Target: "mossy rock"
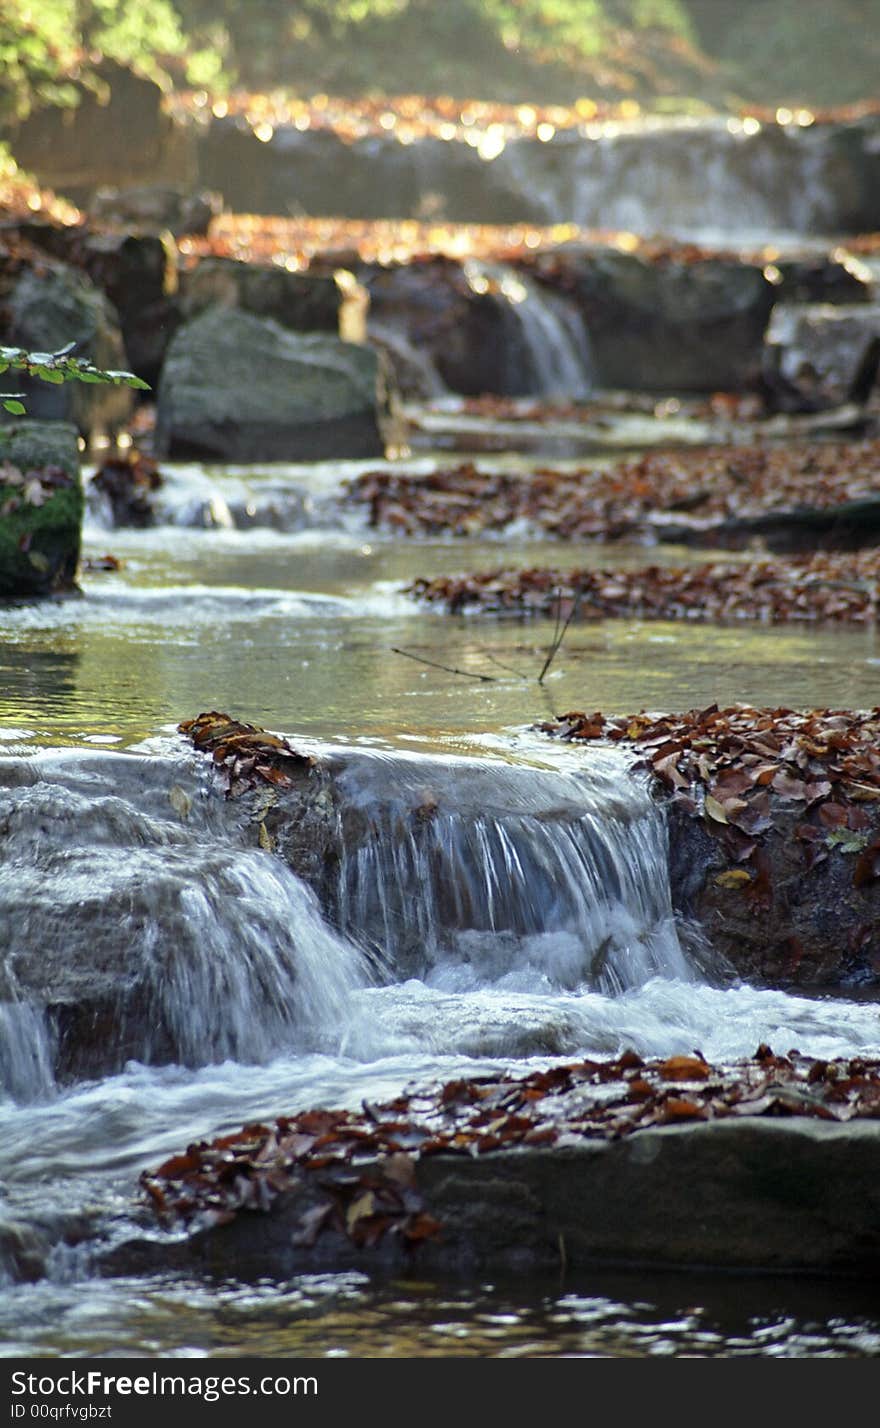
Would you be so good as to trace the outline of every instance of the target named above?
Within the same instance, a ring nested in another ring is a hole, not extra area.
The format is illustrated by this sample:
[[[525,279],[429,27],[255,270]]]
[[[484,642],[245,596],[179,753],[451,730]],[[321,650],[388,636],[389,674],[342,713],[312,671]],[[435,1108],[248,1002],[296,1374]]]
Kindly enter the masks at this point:
[[[67,423],[24,421],[0,428],[0,599],[28,598],[73,590],[79,558],[84,501],[79,466],[79,456],[76,427]]]

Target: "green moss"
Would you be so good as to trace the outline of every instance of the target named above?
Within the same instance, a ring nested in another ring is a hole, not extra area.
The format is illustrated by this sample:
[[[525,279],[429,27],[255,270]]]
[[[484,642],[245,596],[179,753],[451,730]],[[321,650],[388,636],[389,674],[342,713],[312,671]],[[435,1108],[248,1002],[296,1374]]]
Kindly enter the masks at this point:
[[[46,488],[42,505],[27,500],[21,484],[0,484],[0,599],[25,598],[73,589],[79,557],[84,500],[80,477],[76,429],[64,423],[42,423],[23,421],[0,429],[0,470],[6,462],[21,472],[59,471],[65,474],[56,478],[62,483]]]

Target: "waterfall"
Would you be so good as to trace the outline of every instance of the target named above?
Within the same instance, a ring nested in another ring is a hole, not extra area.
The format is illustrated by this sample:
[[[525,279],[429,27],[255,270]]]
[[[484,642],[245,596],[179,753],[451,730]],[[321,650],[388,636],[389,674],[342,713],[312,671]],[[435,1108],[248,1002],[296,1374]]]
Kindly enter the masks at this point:
[[[643,783],[627,774],[625,759],[579,772],[479,759],[333,750],[308,806],[327,834],[327,860],[310,866],[311,887],[277,854],[259,847],[247,800],[229,803],[210,791],[201,759],[72,753],[0,761],[0,827],[4,829],[0,910],[7,933],[0,969],[0,1087],[21,1101],[50,1095],[54,1080],[119,1070],[130,1060],[155,1065],[264,1064],[281,1055],[357,1053],[370,1042],[376,988],[405,989],[414,978],[433,995],[519,997],[507,1044],[528,1044],[536,1016],[542,1027],[558,1020],[560,1001],[591,991],[614,997],[658,978],[704,982],[704,963],[680,939],[670,900],[665,820]],[[307,806],[294,794],[277,808],[279,847],[299,827]],[[560,1034],[578,1036],[579,1020],[562,1007]]]
[[[51,1030],[41,1009],[26,1002],[4,1001],[0,1004],[0,1096],[7,1095],[18,1101],[32,1102],[46,1099],[55,1089],[53,1068],[55,1051]]]
[[[691,981],[703,975],[679,941],[670,899],[665,821],[639,781],[606,774],[579,777],[548,770],[467,761],[419,760],[376,754],[350,766],[340,777],[342,852],[334,915],[343,934],[382,949],[389,978],[430,977],[435,984],[462,988],[503,984],[562,992],[589,988],[613,995],[643,984],[654,975]]]
[[[16,1001],[0,1002],[0,1086],[19,1099],[40,1096],[51,1083],[53,1059],[45,1025],[55,1028],[59,1064],[64,1075],[119,1069],[127,1060],[195,1065],[225,1061],[264,1062],[281,1052],[335,1049],[344,1026],[348,994],[370,981],[369,963],[359,949],[326,926],[315,895],[278,857],[243,843],[236,821],[227,813],[224,827],[176,777],[174,763],[109,754],[87,759],[8,760],[43,775],[0,790],[0,823],[5,833],[0,875],[0,914],[6,931],[0,977],[17,992]],[[156,784],[145,797],[137,785],[146,761]]]
[[[647,236],[666,234],[699,241],[767,241],[771,234],[834,232],[846,205],[845,183],[832,141],[821,128],[765,126],[748,119],[653,120],[622,124],[591,124],[540,147],[525,139],[509,143],[497,161],[510,188],[529,197],[539,223],[568,221],[589,229],[624,230]]]
[[[506,301],[513,326],[508,360],[513,378],[510,388],[523,394],[552,398],[578,399],[588,396],[592,386],[589,342],[581,314],[562,294],[551,292],[519,271],[503,264],[469,258],[462,267],[470,286],[477,293],[494,292]]]

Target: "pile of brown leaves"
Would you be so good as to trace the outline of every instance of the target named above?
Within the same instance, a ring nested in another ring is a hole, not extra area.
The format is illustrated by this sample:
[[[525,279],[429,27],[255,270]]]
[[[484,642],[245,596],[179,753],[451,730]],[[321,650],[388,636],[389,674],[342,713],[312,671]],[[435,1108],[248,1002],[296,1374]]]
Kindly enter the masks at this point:
[[[877,617],[877,596],[880,585],[880,549],[851,553],[820,553],[810,556],[737,562],[733,561],[609,570],[536,568],[521,570],[499,569],[471,574],[416,579],[404,592],[428,603],[444,605],[451,614],[474,610],[493,615],[542,616],[572,613],[583,620],[625,616],[646,619],[705,621],[743,620],[872,623]]]
[[[727,447],[651,451],[633,461],[618,462],[603,470],[593,467],[573,471],[542,467],[527,475],[482,470],[469,462],[423,475],[384,470],[363,473],[349,484],[348,500],[369,507],[371,525],[403,534],[471,536],[504,530],[511,522],[524,520],[548,537],[566,540],[608,540],[662,534],[673,518],[675,527],[708,539],[724,522],[805,509],[828,510],[854,500],[880,496],[880,440],[852,443]]]
[[[712,1067],[699,1052],[646,1062],[632,1050],[611,1061],[586,1060],[526,1074],[452,1080],[439,1089],[405,1093],[382,1105],[364,1104],[363,1111],[310,1110],[194,1145],[141,1178],[156,1213],[167,1220],[180,1219],[197,1228],[227,1223],[242,1211],[268,1212],[280,1195],[298,1191],[311,1202],[301,1217],[295,1244],[311,1246],[323,1229],[336,1229],[358,1245],[370,1247],[390,1232],[412,1245],[443,1231],[416,1189],[416,1160],[431,1154],[481,1155],[513,1147],[574,1146],[586,1139],[614,1140],[646,1128],[732,1117],[805,1116],[837,1121],[880,1117],[880,1062],[862,1059],[816,1060],[793,1051],[779,1057],[763,1044],[753,1057],[732,1067]]]
[[[188,737],[199,751],[211,754],[228,797],[236,797],[257,786],[258,780],[275,788],[290,788],[296,781],[296,775],[313,768],[316,762],[311,756],[298,753],[287,741],[259,727],[237,721],[226,714],[211,710],[179,724],[178,731]]]
[[[723,709],[714,704],[704,709],[659,716],[647,714],[618,718],[574,712],[538,726],[543,732],[570,741],[602,739],[631,744],[641,756],[637,766],[651,772],[687,815],[701,819],[706,830],[718,839],[737,868],[719,876],[761,905],[770,897],[770,865],[762,840],[781,810],[800,816],[792,834],[802,848],[804,867],[808,871],[827,859],[832,849],[854,856],[853,884],[860,889],[880,878],[880,838],[868,810],[880,801],[880,706],[867,713],[824,709],[802,712],[737,705]]]
[[[185,264],[203,256],[224,256],[252,262],[281,262],[290,270],[305,270],[314,262],[338,267],[355,266],[360,263],[407,264],[436,256],[459,260],[476,256],[499,261],[517,261],[563,242],[588,240],[604,244],[614,241],[612,232],[588,233],[571,224],[543,227],[526,223],[508,226],[446,222],[420,222],[413,219],[361,220],[330,217],[325,218],[222,214],[213,220],[207,237],[183,236],[179,245]]]
[[[287,217],[268,215],[224,213],[213,218],[207,236],[185,235],[178,246],[186,262],[200,256],[230,256],[249,261],[279,261],[289,268],[306,269],[314,260],[327,264],[329,254],[335,262],[392,264],[413,262],[439,256],[459,261],[474,257],[522,265],[546,281],[561,287],[570,286],[571,258],[559,245],[568,244],[599,250],[611,248],[637,255],[647,263],[686,265],[719,258],[763,267],[768,260],[764,252],[742,252],[661,238],[643,238],[623,230],[587,228],[569,222],[546,226],[524,222],[508,225],[408,219],[350,219],[335,217]]]
[[[515,104],[445,95],[386,95],[336,96],[320,93],[309,96],[280,92],[265,93],[240,90],[213,98],[204,90],[176,91],[169,99],[169,106],[179,115],[207,123],[211,118],[238,117],[266,142],[278,126],[292,126],[303,132],[311,130],[331,131],[347,142],[381,134],[394,135],[405,145],[426,137],[472,142],[489,129],[500,130],[506,139],[537,137],[546,141],[558,130],[574,129],[597,123],[636,121],[646,111],[637,100],[581,97],[572,105]],[[815,110],[800,108],[794,111],[750,105],[742,110],[742,116],[769,125],[808,127],[815,123],[841,123],[868,116],[880,110],[876,102],[862,101],[856,104]]]
[[[277,126],[295,126],[301,133],[311,130],[330,131],[349,144],[367,136],[389,135],[406,144],[428,137],[470,143],[490,129],[507,139],[521,137],[551,137],[557,130],[574,128],[589,122],[633,120],[642,112],[639,104],[629,98],[613,103],[581,97],[574,106],[514,104],[441,95],[351,96],[268,94],[238,90],[212,101],[204,91],[176,92],[170,104],[180,113],[204,122],[229,116],[242,120],[266,143]]]

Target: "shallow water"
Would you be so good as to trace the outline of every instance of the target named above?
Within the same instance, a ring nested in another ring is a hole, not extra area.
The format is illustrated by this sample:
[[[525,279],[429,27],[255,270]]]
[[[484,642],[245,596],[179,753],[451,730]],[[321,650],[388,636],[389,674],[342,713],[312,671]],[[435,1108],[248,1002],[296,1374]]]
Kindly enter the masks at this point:
[[[0,1294],[0,1353],[9,1354],[181,1354],[877,1356],[880,1315],[860,1286],[714,1276],[596,1274],[555,1282],[456,1284],[370,1281],[358,1274],[303,1276],[282,1283],[218,1284],[163,1274],[119,1281],[95,1276],[93,1251],[126,1238],[140,1213],[137,1173],[195,1139],[297,1108],[391,1098],[405,1085],[589,1054],[700,1052],[721,1062],[752,1053],[760,1042],[813,1055],[880,1054],[877,1007],[869,998],[789,996],[715,980],[666,918],[649,872],[622,881],[597,922],[563,899],[551,917],[546,897],[439,938],[426,964],[404,972],[401,947],[389,928],[377,967],[358,949],[358,926],[374,917],[366,891],[381,876],[393,903],[442,851],[423,843],[407,860],[380,864],[369,845],[341,893],[348,920],[330,929],[310,893],[267,854],[243,850],[235,822],[175,823],[167,790],[202,767],[172,728],[204,708],[224,709],[326,751],[346,744],[390,761],[391,752],[478,758],[487,790],[515,787],[517,768],[560,801],[595,797],[608,849],[616,786],[638,824],[639,790],[600,752],[586,785],[583,756],[526,732],[528,723],[574,706],[616,712],[744,700],[762,704],[873,706],[879,654],[871,632],[604,622],[570,631],[543,689],[535,682],[553,633],[553,624],[451,619],[413,607],[396,588],[407,578],[511,561],[602,564],[680,558],[680,552],[546,546],[531,539],[393,544],[334,511],[332,472],[315,475],[303,529],[301,493],[278,504],[279,472],[268,473],[279,531],[257,507],[247,529],[179,523],[245,507],[261,481],[255,473],[216,477],[190,468],[180,474],[172,524],[134,533],[88,525],[86,554],[111,550],[127,562],[120,573],[86,576],[81,599],[4,610],[0,630],[0,743],[6,768],[45,768],[43,781],[13,799],[20,811],[0,871],[8,953],[57,940],[67,948],[112,934],[115,905],[129,907],[131,949],[172,973],[162,995],[180,1059],[165,1065],[145,1047],[111,1075],[55,1086],[41,1017],[6,986],[0,1064],[8,1091],[0,1103],[0,1245],[8,1279]],[[552,855],[536,828],[515,834],[475,784],[483,818],[441,839],[463,866],[515,868],[528,838],[543,869]],[[655,951],[621,987],[585,976],[582,949],[609,936],[620,957],[648,935]],[[100,810],[100,750],[128,750],[143,773]],[[285,978],[306,968],[308,1019],[285,1014]],[[166,964],[162,947],[181,945],[181,928],[208,957]],[[421,665],[394,648],[466,671],[483,681]],[[236,967],[246,982],[216,982],[219,966]],[[248,1004],[256,966],[263,996]],[[74,1220],[81,1245],[63,1243]]]
[[[870,707],[876,702],[880,647],[875,630],[711,625],[621,620],[582,623],[569,631],[542,687],[536,682],[555,634],[552,619],[497,621],[422,610],[399,592],[413,578],[509,564],[569,567],[692,561],[706,557],[673,548],[563,546],[530,538],[528,532],[488,541],[393,541],[368,530],[359,514],[340,516],[331,497],[350,465],[335,473],[324,468],[304,488],[311,509],[302,516],[303,468],[288,471],[299,495],[273,504],[293,530],[164,525],[145,531],[109,531],[94,522],[87,529],[85,554],[114,553],[126,563],[123,571],[84,576],[84,598],[6,609],[0,624],[0,745],[19,739],[46,744],[105,739],[127,744],[203,709],[218,708],[271,728],[329,737],[467,744],[471,734],[524,725],[572,708],[600,708],[609,713],[744,701],[770,705]],[[261,481],[245,486],[239,472],[208,477],[199,468],[180,468],[167,499],[176,522],[207,518],[205,511],[244,510]],[[411,655],[455,668],[459,675],[420,664]],[[270,477],[273,491],[283,485],[284,469]]]

